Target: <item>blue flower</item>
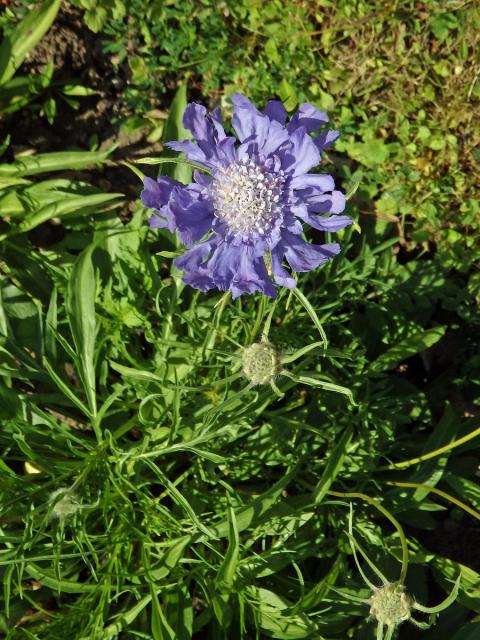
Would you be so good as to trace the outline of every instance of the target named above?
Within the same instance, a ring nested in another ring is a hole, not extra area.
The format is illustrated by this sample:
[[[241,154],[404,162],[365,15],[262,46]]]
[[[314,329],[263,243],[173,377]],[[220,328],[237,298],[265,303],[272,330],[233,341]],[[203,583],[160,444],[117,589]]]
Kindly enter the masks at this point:
[[[300,237],[303,231],[302,222],[322,231],[337,231],[353,221],[341,213],[345,206],[344,194],[336,188],[330,175],[307,173],[319,164],[321,151],[334,142],[339,134],[331,129],[317,133],[328,121],[327,115],[305,102],[287,123],[287,113],[281,101],[269,101],[263,114],[243,95],[236,94],[231,97],[234,107],[232,123],[239,140],[225,133],[218,109],[208,114],[206,108],[193,102],[186,107],[183,124],[193,134],[193,140],[168,143],[169,148],[184,153],[186,158],[204,168],[206,172],[194,171],[194,183],[184,185],[170,178],[161,176],[156,181],[145,177],[142,199],[144,205],[156,211],[149,221],[151,228],[167,227],[171,232],[177,232],[180,240],[189,249],[174,261],[175,266],[184,271],[183,281],[203,292],[215,288],[232,293],[233,298],[258,291],[274,298],[277,294],[275,285],[291,288],[297,283],[283,263],[285,259],[293,272],[309,272],[339,253],[340,247],[337,243],[318,245],[306,242]]]

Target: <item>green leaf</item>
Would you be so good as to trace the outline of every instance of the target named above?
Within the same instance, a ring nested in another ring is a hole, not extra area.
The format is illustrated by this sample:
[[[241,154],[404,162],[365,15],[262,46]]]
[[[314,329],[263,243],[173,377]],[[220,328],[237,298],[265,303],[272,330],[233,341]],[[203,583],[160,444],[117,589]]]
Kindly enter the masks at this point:
[[[266,55],[269,60],[275,64],[279,64],[281,62],[281,58],[278,52],[277,46],[275,41],[273,38],[269,38],[265,44],[264,50]]]
[[[191,137],[190,133],[183,125],[183,117],[187,104],[187,85],[184,81],[179,87],[174,97],[170,107],[169,114],[164,127],[162,141],[166,142],[178,140],[184,140]],[[191,182],[192,174],[192,168],[186,163],[170,168],[166,167],[162,167],[160,171],[161,175],[167,175],[185,184]],[[164,148],[163,154],[166,158],[177,156],[176,152]]]
[[[150,584],[152,613],[151,614],[151,629],[153,640],[175,640],[175,633],[166,619],[159,601],[156,589],[153,584]]]
[[[300,302],[305,309],[312,320],[318,331],[323,342],[324,348],[327,349],[328,345],[327,338],[322,325],[315,310],[311,304],[308,299],[301,290],[296,287],[291,290],[293,294]]]
[[[57,318],[58,314],[57,301],[57,288],[53,287],[48,308],[45,320],[45,350],[48,358],[55,362],[57,355],[57,351],[55,335],[57,331]]]
[[[95,310],[96,286],[96,279],[92,256],[95,246],[91,245],[83,251],[74,264],[68,285],[66,304],[68,318],[81,369],[79,372],[92,416],[96,416],[96,395],[95,366],[94,362],[95,354],[96,325]]]
[[[30,231],[41,224],[53,218],[57,218],[64,217],[68,215],[84,215],[96,213],[108,205],[113,206],[120,206],[119,198],[124,198],[123,194],[105,194],[101,193],[97,194],[65,197],[64,195],[60,196],[56,202],[50,203],[29,214],[17,225],[12,225],[11,230],[0,237],[10,237],[20,233],[25,233]]]
[[[445,472],[443,475],[442,480],[448,484],[462,500],[466,500],[473,505],[480,505],[480,485],[476,482],[467,479],[449,472]]]
[[[309,619],[307,615],[302,613],[293,615],[290,612],[291,605],[287,600],[273,592],[264,588],[249,586],[246,590],[252,605],[256,611],[256,617],[261,628],[269,633],[274,638],[282,640],[299,640],[305,638],[313,639],[318,637],[318,632],[315,624]]]
[[[477,640],[480,636],[480,621],[471,621],[464,625],[450,640]]]
[[[88,28],[95,33],[98,33],[102,29],[106,22],[108,15],[106,8],[102,6],[97,6],[87,11],[84,15],[84,21]]]
[[[428,561],[429,567],[432,567],[442,586],[447,593],[451,592],[452,582],[456,581],[460,573],[461,575],[460,588],[458,596],[458,601],[464,606],[480,613],[480,574],[474,570],[466,566],[443,557],[435,555]]]
[[[50,124],[53,124],[55,117],[57,108],[55,99],[52,97],[50,97],[45,100],[42,107],[42,111],[45,116]]]
[[[174,592],[169,592],[164,595],[164,607],[165,615],[175,632],[175,640],[192,640],[193,630],[194,610],[192,606],[192,600],[191,595],[186,585],[179,585]]]
[[[240,532],[250,527],[254,527],[276,502],[284,489],[286,488],[297,472],[296,467],[286,474],[269,489],[264,493],[253,499],[250,503],[235,510],[235,518],[237,530]],[[228,537],[230,530],[230,523],[228,519],[210,528],[219,537]]]
[[[334,585],[339,577],[345,570],[345,563],[343,555],[338,555],[336,559],[328,572],[320,581],[316,583],[312,589],[303,596],[299,600],[292,609],[292,613],[297,613],[303,611],[308,611],[318,606],[327,596],[330,590],[330,587]]]
[[[83,85],[67,83],[67,84],[63,85],[61,89],[62,93],[69,96],[86,96],[95,95],[99,94],[99,91],[83,86]]]
[[[418,332],[402,340],[396,345],[392,347],[378,357],[370,366],[370,370],[377,373],[391,369],[398,365],[404,360],[424,351],[432,346],[440,340],[445,334],[446,328],[442,326],[438,326]]]
[[[90,593],[95,592],[99,593],[104,589],[108,589],[107,585],[95,584],[64,579],[59,579],[51,572],[41,568],[32,562],[27,562],[24,566],[26,573],[33,578],[42,582],[43,585],[59,593]]]
[[[147,66],[143,57],[138,55],[134,55],[128,59],[128,64],[131,71],[132,77],[132,82],[136,84],[141,84],[145,82],[148,78],[149,74],[149,70]]]
[[[47,0],[38,7],[34,9],[21,21],[10,35],[5,38],[0,46],[0,85],[10,80],[23,62],[28,54],[37,44],[49,29],[53,23],[60,7],[61,0]]]
[[[56,372],[54,368],[50,364],[48,360],[44,357],[44,365],[51,379],[64,395],[68,399],[72,402],[72,404],[78,408],[83,414],[89,418],[92,418],[89,410],[81,400],[76,396],[68,385],[62,379]]]
[[[217,584],[222,588],[230,589],[233,585],[239,558],[239,536],[234,511],[229,502],[227,509],[227,516],[229,527],[229,531],[228,535],[229,541],[227,551],[218,573],[217,578]]]
[[[287,111],[291,112],[295,109],[298,103],[298,97],[295,88],[289,84],[287,80],[283,79],[280,84],[278,88],[278,94],[281,99],[282,100]]]
[[[185,550],[191,542],[191,536],[185,536],[170,545],[168,550],[162,558],[158,566],[157,566],[150,571],[150,574],[153,579],[157,581],[163,580],[177,565],[180,560],[183,556]]]
[[[321,478],[313,492],[312,499],[315,504],[319,504],[323,499],[342,467],[347,454],[347,450],[352,438],[353,432],[353,428],[351,424],[342,435],[338,443],[328,458],[327,464]]]
[[[105,162],[113,150],[113,147],[107,150],[90,152],[80,151],[55,152],[21,157],[16,159],[15,162],[7,164],[0,164],[0,177],[21,177],[35,175],[48,172],[78,170],[84,169]]]
[[[390,152],[388,145],[381,139],[374,139],[362,143],[358,142],[352,142],[347,144],[346,147],[348,153],[351,158],[370,168],[374,168],[379,165],[383,164],[389,158]]]
[[[447,405],[441,419],[431,435],[426,442],[422,450],[421,455],[445,446],[455,439],[461,423],[460,418],[450,404]],[[450,451],[447,451],[442,455],[422,463],[422,467],[409,478],[410,482],[435,486],[441,479],[445,468],[448,462]],[[414,492],[413,497],[416,501],[421,502],[431,492],[426,488],[419,488]]]

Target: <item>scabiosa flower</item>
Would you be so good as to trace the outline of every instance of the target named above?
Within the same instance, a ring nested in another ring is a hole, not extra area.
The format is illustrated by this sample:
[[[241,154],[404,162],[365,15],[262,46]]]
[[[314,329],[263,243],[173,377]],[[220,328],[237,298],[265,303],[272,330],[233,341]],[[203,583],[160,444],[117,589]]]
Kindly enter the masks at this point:
[[[336,231],[353,222],[348,216],[339,215],[345,208],[345,195],[335,187],[333,178],[329,175],[307,173],[320,163],[320,152],[331,144],[339,135],[337,131],[325,130],[313,137],[328,121],[327,115],[305,102],[287,123],[287,113],[281,101],[269,101],[263,114],[244,95],[236,94],[231,97],[234,107],[232,123],[239,140],[227,135],[222,125],[218,109],[208,114],[206,108],[193,102],[186,107],[183,124],[193,134],[193,140],[167,143],[170,148],[183,153],[206,172],[194,171],[194,183],[184,185],[170,178],[161,176],[156,181],[145,177],[142,199],[144,205],[156,211],[149,221],[152,228],[166,227],[172,232],[177,231],[180,240],[189,250],[173,261],[176,267],[185,271],[183,280],[194,288],[205,291],[215,288],[232,293],[233,298],[258,291],[273,298],[277,295],[275,285],[293,288],[297,283],[284,266],[284,259],[295,273],[310,271],[339,253],[341,247],[337,243],[318,245],[305,242],[300,236],[303,231],[302,221],[321,231]]]

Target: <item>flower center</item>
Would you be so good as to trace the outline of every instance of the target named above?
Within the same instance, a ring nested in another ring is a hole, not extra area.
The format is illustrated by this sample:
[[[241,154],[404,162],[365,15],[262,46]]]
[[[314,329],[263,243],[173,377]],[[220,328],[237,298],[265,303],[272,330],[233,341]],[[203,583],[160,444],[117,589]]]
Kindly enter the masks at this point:
[[[285,179],[283,171],[276,174],[270,172],[257,165],[251,160],[233,163],[226,168],[218,170],[210,189],[216,216],[227,223],[231,230],[237,233],[250,233],[255,231],[261,234],[267,233],[274,225],[275,221],[281,213],[281,200]]]

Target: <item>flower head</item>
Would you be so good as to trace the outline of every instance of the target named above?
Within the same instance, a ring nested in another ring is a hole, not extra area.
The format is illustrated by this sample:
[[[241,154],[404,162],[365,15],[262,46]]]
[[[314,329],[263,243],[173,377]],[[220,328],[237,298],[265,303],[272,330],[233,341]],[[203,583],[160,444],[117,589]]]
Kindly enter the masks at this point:
[[[404,586],[398,583],[391,583],[387,582],[382,586],[374,590],[370,599],[370,615],[378,622],[384,625],[397,627],[401,622],[411,619],[411,613],[413,606],[413,601],[405,592]]]
[[[280,370],[280,359],[279,355],[273,346],[265,341],[254,343],[244,349],[242,356],[242,367],[245,377],[249,380],[252,385],[262,385],[271,383]]]
[[[239,139],[226,135],[217,109],[208,114],[204,106],[192,103],[187,106],[183,119],[184,125],[193,134],[193,140],[168,143],[170,148],[184,153],[186,157],[205,171],[194,171],[194,183],[184,185],[168,177],[160,176],[156,181],[145,177],[142,203],[156,212],[148,221],[153,228],[166,227],[172,232],[177,231],[180,240],[189,250],[175,260],[174,264],[185,272],[184,281],[203,292],[215,288],[231,292],[233,297],[258,291],[272,297],[277,295],[275,286],[296,287],[296,281],[284,266],[284,259],[295,273],[310,271],[339,253],[341,247],[337,243],[318,245],[305,242],[300,236],[303,231],[302,221],[321,231],[336,231],[351,223],[351,219],[341,214],[345,206],[345,198],[342,192],[335,190],[334,179],[329,175],[307,173],[320,163],[320,153],[338,137],[338,132],[325,130],[313,137],[328,121],[327,115],[305,102],[287,123],[287,113],[281,101],[269,101],[263,114],[244,95],[236,94],[231,98],[234,106],[232,125]]]

